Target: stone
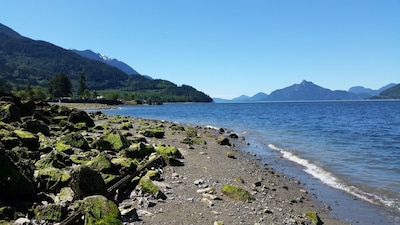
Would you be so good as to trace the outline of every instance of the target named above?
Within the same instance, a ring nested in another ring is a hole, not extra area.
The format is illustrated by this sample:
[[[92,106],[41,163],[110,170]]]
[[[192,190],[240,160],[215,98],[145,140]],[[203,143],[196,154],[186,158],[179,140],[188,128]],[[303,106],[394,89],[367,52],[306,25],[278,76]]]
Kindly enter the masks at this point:
[[[97,155],[97,156],[87,163],[85,165],[97,171],[104,173],[116,173],[119,171],[115,171],[111,162],[105,155],[101,153]]]
[[[72,179],[70,185],[76,195],[80,198],[81,198],[92,195],[105,195],[107,191],[106,189],[106,185],[100,174],[96,171],[86,166],[76,166],[73,170],[71,175]]]
[[[36,219],[50,221],[55,222],[59,222],[67,217],[67,208],[64,206],[56,204],[48,204],[44,205],[40,205],[36,207],[34,211],[35,213],[35,217]]]
[[[17,200],[30,200],[34,198],[35,194],[34,186],[31,180],[26,177],[20,170],[12,161],[3,149],[0,148],[0,199],[4,201],[9,201],[13,202]]]
[[[121,132],[115,129],[109,133],[105,135],[104,140],[109,142],[114,150],[118,151],[129,147],[130,146],[130,142],[129,141],[125,136],[121,134]]]
[[[225,185],[221,188],[221,192],[225,195],[235,200],[246,202],[247,202],[253,199],[252,198],[251,194],[247,191],[239,187],[231,185]]]
[[[0,108],[0,120],[7,123],[16,122],[20,122],[21,119],[19,118],[21,117],[20,112],[17,106],[13,103],[7,103],[9,104],[2,105]]]
[[[123,225],[121,218],[117,205],[113,202],[109,200],[105,197],[100,195],[95,195],[84,198],[81,202],[82,210],[84,216],[84,225],[106,224]]]
[[[25,129],[27,131],[37,134],[37,133],[41,133],[46,136],[50,136],[50,130],[48,126],[45,122],[39,120],[33,119],[28,119],[21,124],[21,127]]]
[[[71,175],[69,171],[59,169],[52,167],[48,167],[48,168],[36,170],[34,176],[36,180],[37,187],[35,188],[39,191],[49,192],[54,193],[58,193],[61,189],[62,188],[68,185],[71,180]]]
[[[78,123],[85,122],[87,127],[94,127],[95,125],[95,124],[92,118],[84,111],[77,110],[73,110],[69,115],[67,121],[75,124]]]
[[[17,137],[23,145],[27,147],[31,150],[38,150],[39,146],[40,146],[39,141],[39,137],[36,135],[30,132],[21,130],[14,130],[12,134],[12,136]]]
[[[217,141],[218,144],[221,145],[231,146],[231,144],[228,138],[223,136],[222,136],[218,138]]]
[[[72,161],[69,159],[69,155],[66,154],[60,151],[54,150],[49,153],[45,155],[39,160],[35,163],[36,168],[38,169],[42,169],[50,167],[58,168],[59,169],[67,167],[65,166],[70,166],[72,165]]]
[[[60,142],[58,143],[62,143],[77,148],[84,150],[90,150],[89,144],[88,143],[81,133],[77,132],[73,132],[65,135],[60,138]]]
[[[15,209],[13,207],[9,206],[3,206],[1,207],[0,208],[0,221],[3,220],[13,220],[15,216]]]
[[[142,159],[148,156],[152,153],[156,151],[152,145],[144,143],[145,142],[138,142],[140,143],[136,143],[129,146],[129,148],[124,150],[123,153],[121,150],[120,155],[126,156],[125,157],[134,159],[137,158]]]

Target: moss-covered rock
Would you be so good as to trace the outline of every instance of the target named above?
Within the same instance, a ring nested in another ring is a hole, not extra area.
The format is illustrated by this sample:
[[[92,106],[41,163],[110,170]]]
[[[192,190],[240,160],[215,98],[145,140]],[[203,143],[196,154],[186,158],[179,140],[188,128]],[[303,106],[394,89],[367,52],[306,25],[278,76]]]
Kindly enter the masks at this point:
[[[218,138],[217,141],[218,144],[221,145],[231,146],[231,144],[228,138],[223,136],[222,136]]]
[[[308,219],[310,219],[313,225],[318,225],[323,224],[318,215],[316,212],[306,212],[305,214]]]
[[[73,147],[78,148],[84,150],[89,150],[90,148],[88,143],[81,133],[77,132],[73,132],[73,133],[68,134],[61,137],[59,143],[61,143],[69,145]]]
[[[28,179],[12,161],[2,148],[0,148],[0,199],[4,201],[11,201],[13,202],[17,200],[29,200],[34,198],[35,192],[33,183]]]
[[[72,161],[69,159],[69,155],[59,151],[53,150],[53,151],[47,154],[35,163],[36,168],[39,169],[44,169],[50,167],[52,167],[60,169],[67,167],[65,166],[70,166],[72,165]]]
[[[166,197],[152,181],[149,176],[144,176],[140,179],[139,184],[139,185],[143,191],[152,195],[156,197],[157,198],[166,199]]]
[[[121,174],[130,173],[134,172],[136,170],[137,166],[134,161],[133,159],[125,157],[119,157],[111,159],[111,163],[119,170]]]
[[[58,204],[68,203],[73,202],[73,201],[75,198],[75,194],[71,187],[63,187],[60,191],[55,198],[55,203]]]
[[[157,146],[156,148],[156,152],[164,158],[172,158],[183,159],[183,155],[181,153],[176,147],[170,146]]]
[[[122,122],[124,123],[120,124],[119,129],[124,130],[128,130],[132,128],[133,128],[133,126],[131,122]]]
[[[37,185],[37,190],[42,191],[54,193],[58,193],[61,189],[62,188],[68,185],[71,180],[71,175],[69,171],[63,170],[57,168],[51,167],[47,167],[49,168],[41,169],[35,171],[35,177]]]
[[[4,206],[0,207],[0,220],[8,220],[6,221],[14,220],[15,218],[15,209],[13,207],[9,206]]]
[[[97,171],[104,173],[115,173],[115,171],[113,171],[113,165],[109,159],[104,155],[100,153],[94,158],[90,161],[84,164],[87,166]]]
[[[93,196],[90,196],[83,199],[81,203],[82,210],[84,214],[84,225],[104,225],[109,224],[118,225],[122,225],[121,217],[118,208],[116,204],[103,196],[97,195]]]
[[[4,144],[7,149],[11,149],[15,147],[20,146],[21,142],[20,142],[19,138],[15,137],[8,136],[1,138],[1,142]]]
[[[141,142],[140,143],[136,143],[129,146],[130,147],[120,152],[119,155],[129,158],[133,159],[138,158],[142,159],[148,156],[155,151],[154,147],[152,145]]]
[[[140,130],[139,133],[146,137],[152,137],[159,138],[163,138],[165,134],[165,130],[163,126],[151,126]]]
[[[36,219],[50,221],[55,222],[59,222],[67,217],[67,209],[65,206],[54,204],[49,204],[45,205],[40,205],[36,207],[34,211]]]
[[[30,132],[21,130],[14,130],[12,134],[12,136],[16,137],[20,140],[23,145],[27,147],[31,150],[37,150],[39,147],[40,146],[39,141],[39,137],[36,135]]]
[[[95,124],[92,118],[84,111],[77,110],[73,110],[69,115],[68,118],[68,122],[74,123],[74,124],[83,122],[87,124],[85,125],[88,127],[94,127],[95,125]]]
[[[128,139],[123,135],[122,135],[120,131],[114,129],[113,131],[108,134],[103,138],[104,140],[109,142],[111,145],[113,149],[118,151],[122,149],[127,148],[130,146],[130,143]]]
[[[0,120],[7,123],[16,122],[20,122],[20,116],[21,118],[20,111],[17,106],[13,103],[9,103],[1,106],[0,107]]]
[[[27,131],[37,134],[37,133],[41,133],[46,136],[50,136],[50,130],[48,126],[45,122],[39,120],[33,119],[29,119],[25,121],[24,121],[21,126],[23,128]]]
[[[86,166],[76,166],[73,171],[72,174],[71,187],[74,191],[75,194],[80,198],[92,195],[105,195],[107,190],[106,191],[106,186],[104,181],[101,176],[100,173]]]
[[[225,195],[235,200],[242,201],[246,202],[252,200],[252,198],[251,194],[247,191],[239,187],[231,185],[225,185],[221,188],[221,192]]]

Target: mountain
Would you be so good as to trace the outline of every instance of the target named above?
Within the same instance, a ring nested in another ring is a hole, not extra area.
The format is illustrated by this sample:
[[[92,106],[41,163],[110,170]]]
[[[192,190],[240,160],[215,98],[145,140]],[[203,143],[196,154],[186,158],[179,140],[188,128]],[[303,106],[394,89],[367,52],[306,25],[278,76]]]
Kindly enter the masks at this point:
[[[352,93],[361,94],[367,94],[373,96],[377,95],[383,91],[390,88],[395,86],[397,84],[392,83],[387,85],[377,90],[372,90],[374,89],[367,88],[360,86],[351,87],[348,91]]]
[[[270,95],[263,99],[265,101],[292,101],[313,100],[347,100],[362,99],[359,95],[345,91],[339,91],[341,90],[334,91],[318,86],[311,82],[303,80],[300,84],[295,84],[291,86],[281,89],[273,91]]]
[[[125,63],[120,61],[116,59],[113,59],[99,53],[96,53],[90,50],[88,50],[80,51],[75,49],[71,49],[71,51],[72,51],[83,57],[102,62],[117,68],[129,75],[141,75],[131,67]]]
[[[373,99],[400,99],[400,84],[398,84],[394,86],[381,92],[379,95],[373,97]]]
[[[48,42],[30,39],[22,36],[10,28],[0,24],[0,84],[6,83],[15,90],[26,88],[28,85],[32,87],[38,86],[46,89],[49,81],[54,75],[62,73],[66,75],[70,78],[74,92],[78,84],[79,76],[82,72],[86,77],[86,83],[90,91],[113,91],[117,93],[133,95],[139,98],[156,101],[173,102],[212,102],[212,99],[207,95],[187,85],[178,86],[171,82],[165,80],[157,79],[151,80],[146,77],[140,75],[130,76],[119,69],[99,61],[88,59],[79,55],[72,51],[61,48]]]

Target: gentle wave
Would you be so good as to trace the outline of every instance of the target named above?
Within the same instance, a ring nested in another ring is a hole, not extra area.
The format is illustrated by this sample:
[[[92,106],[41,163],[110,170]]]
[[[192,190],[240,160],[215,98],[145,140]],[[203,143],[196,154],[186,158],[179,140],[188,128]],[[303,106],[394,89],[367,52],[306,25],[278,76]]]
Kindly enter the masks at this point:
[[[350,185],[346,185],[343,181],[336,177],[331,173],[325,170],[321,167],[311,163],[307,160],[300,157],[287,150],[278,147],[270,143],[268,146],[271,150],[277,151],[281,153],[283,157],[304,167],[304,171],[314,177],[318,179],[325,184],[329,186],[337,189],[342,190],[359,198],[374,204],[381,204],[395,209],[400,212],[400,206],[396,205],[395,200],[390,200],[380,196],[370,193],[364,191],[356,187]]]

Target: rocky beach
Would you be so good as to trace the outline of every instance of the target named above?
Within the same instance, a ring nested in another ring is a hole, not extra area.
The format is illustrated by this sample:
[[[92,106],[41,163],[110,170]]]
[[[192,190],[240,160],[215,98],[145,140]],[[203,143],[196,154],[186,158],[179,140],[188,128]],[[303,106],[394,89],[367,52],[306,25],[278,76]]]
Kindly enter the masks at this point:
[[[50,104],[39,101],[23,101],[12,96],[2,96],[0,115],[0,223],[5,224],[251,224],[347,224],[329,216],[329,206],[323,205],[305,190],[301,181],[280,174],[266,164],[261,164],[257,157],[242,151],[239,146],[246,144],[245,137],[239,137],[235,132],[225,128],[196,127],[164,121],[120,116],[111,116],[98,112],[86,112],[81,110],[89,107],[72,108],[66,105]]]

